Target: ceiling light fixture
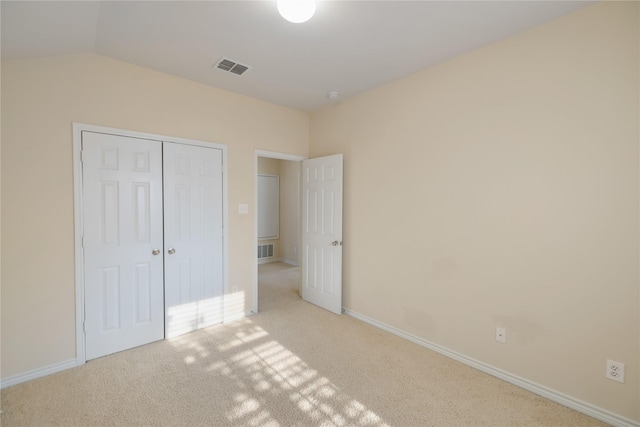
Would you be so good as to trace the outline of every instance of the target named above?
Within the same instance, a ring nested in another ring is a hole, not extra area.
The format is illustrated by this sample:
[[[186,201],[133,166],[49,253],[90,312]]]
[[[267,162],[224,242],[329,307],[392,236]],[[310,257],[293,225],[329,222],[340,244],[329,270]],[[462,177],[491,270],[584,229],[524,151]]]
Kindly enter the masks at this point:
[[[327,93],[327,98],[331,100],[332,101],[336,101],[339,97],[340,96],[339,92],[335,91],[331,91]]]
[[[315,0],[277,0],[277,8],[281,16],[288,21],[294,23],[302,23],[308,21],[314,14],[316,10],[316,4]]]

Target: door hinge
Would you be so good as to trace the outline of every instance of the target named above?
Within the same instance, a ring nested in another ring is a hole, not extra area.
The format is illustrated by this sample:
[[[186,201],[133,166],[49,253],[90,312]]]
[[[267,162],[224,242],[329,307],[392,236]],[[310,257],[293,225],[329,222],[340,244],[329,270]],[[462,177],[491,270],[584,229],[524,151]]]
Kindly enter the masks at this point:
[[[80,153],[80,158],[81,162],[84,162],[85,158],[84,160],[84,150],[81,150]]]
[[[86,333],[86,321],[83,321],[83,332]]]

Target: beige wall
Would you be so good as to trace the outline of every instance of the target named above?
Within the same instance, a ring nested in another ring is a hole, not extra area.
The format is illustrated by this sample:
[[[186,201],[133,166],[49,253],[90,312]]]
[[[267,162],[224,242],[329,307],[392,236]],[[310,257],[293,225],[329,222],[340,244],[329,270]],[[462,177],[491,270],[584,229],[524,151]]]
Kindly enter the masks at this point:
[[[229,288],[237,286],[245,301],[245,310],[253,309],[253,269],[255,265],[254,217],[254,150],[258,148],[306,156],[308,152],[308,115],[143,68],[95,55],[78,55],[2,62],[2,254],[2,378],[75,358],[74,218],[73,213],[72,121],[219,143],[228,144],[229,258]],[[238,203],[249,203],[250,215],[238,215]]]
[[[298,250],[299,246],[299,224],[298,219],[300,210],[299,207],[299,191],[301,162],[297,161],[280,160],[280,256],[283,261],[297,266],[299,262]]]
[[[258,173],[264,174],[279,175],[280,173],[280,161],[279,159],[263,157],[258,157]]]
[[[639,109],[638,2],[609,2],[591,7],[312,114],[311,123],[311,157],[343,152],[345,157],[344,256],[344,305],[349,309],[498,368],[640,422],[639,365]],[[627,364],[626,381],[623,385],[604,378],[607,357]],[[494,341],[495,327],[507,327],[507,345]]]

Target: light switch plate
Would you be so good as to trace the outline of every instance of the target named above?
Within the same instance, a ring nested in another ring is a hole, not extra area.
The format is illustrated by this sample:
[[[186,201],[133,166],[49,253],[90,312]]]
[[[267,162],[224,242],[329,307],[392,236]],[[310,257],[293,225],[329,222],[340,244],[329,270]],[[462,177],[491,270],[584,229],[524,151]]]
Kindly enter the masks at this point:
[[[496,329],[496,341],[503,343],[506,343],[506,328],[498,327]]]

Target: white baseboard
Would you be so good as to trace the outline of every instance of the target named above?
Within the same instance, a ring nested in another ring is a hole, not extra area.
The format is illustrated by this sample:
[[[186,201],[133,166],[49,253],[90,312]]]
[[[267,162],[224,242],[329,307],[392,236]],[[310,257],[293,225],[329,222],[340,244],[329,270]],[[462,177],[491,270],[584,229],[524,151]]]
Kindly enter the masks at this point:
[[[71,359],[66,361],[39,368],[23,373],[14,375],[0,380],[0,388],[4,388],[49,375],[78,366],[76,359]]]
[[[424,347],[498,378],[565,406],[614,426],[623,427],[640,427],[640,423],[611,412],[523,378],[474,359],[436,344],[410,334],[391,326],[343,307],[343,313]]]
[[[259,265],[264,264],[277,262],[281,262],[282,261],[281,258],[261,258],[263,259],[259,259],[258,262]]]
[[[618,427],[640,427],[640,423],[585,402],[492,366],[436,344],[410,334],[391,326],[348,309],[343,308],[344,313],[357,319],[436,352],[515,385],[594,418]],[[0,380],[0,389],[49,375],[78,366],[76,359],[71,359],[66,361],[50,365],[23,373],[14,375]],[[237,316],[238,319],[253,314],[251,311]],[[225,323],[232,320],[237,319],[225,319]]]
[[[280,262],[283,263],[297,267],[300,265],[297,262],[282,258],[262,258],[264,259],[259,259],[258,262],[259,265],[263,264]]]

